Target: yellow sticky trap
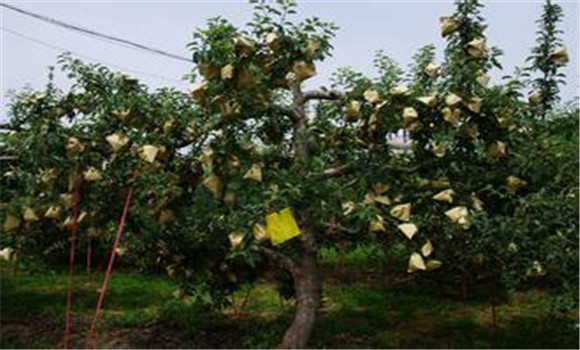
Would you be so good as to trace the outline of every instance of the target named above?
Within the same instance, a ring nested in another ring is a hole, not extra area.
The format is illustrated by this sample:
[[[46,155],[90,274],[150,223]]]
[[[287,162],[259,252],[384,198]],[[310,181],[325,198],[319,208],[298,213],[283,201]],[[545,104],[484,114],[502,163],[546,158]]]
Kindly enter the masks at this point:
[[[287,207],[278,212],[273,213],[266,216],[266,231],[271,240],[273,245],[278,245],[299,235],[301,232],[298,226],[291,210]]]

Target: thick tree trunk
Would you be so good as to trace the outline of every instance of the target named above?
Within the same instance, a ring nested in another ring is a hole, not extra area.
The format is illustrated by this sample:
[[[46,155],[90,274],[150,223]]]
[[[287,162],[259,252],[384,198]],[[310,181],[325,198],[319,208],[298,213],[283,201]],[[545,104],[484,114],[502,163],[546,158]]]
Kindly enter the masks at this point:
[[[310,212],[304,211],[300,213],[302,231],[301,238],[303,253],[292,269],[297,303],[297,309],[293,322],[286,331],[278,348],[306,348],[313,329],[321,302],[322,287],[318,265],[318,252],[313,219]],[[307,103],[299,83],[292,86],[293,98],[292,114],[293,118],[293,146],[295,154],[295,162],[299,175],[306,177],[307,171],[307,165],[310,158],[306,121],[305,103]]]
[[[291,349],[302,348],[306,348],[316,320],[317,315],[321,302],[321,293],[322,289],[317,260],[316,252],[308,251],[302,258],[300,266],[295,270],[294,281],[297,303],[297,309],[294,319],[292,323],[285,333],[282,341],[278,348]]]

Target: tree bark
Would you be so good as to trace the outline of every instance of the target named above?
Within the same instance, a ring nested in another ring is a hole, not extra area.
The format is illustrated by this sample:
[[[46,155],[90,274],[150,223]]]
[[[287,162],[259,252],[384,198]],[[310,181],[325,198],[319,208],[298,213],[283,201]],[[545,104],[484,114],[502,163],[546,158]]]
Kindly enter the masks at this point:
[[[293,272],[294,284],[297,303],[297,309],[293,322],[286,331],[282,341],[277,347],[287,349],[306,348],[316,320],[321,301],[322,286],[318,266],[318,251],[315,233],[315,227],[312,214],[302,210],[300,214],[302,230],[300,237],[302,245],[302,254],[296,263]],[[293,134],[293,143],[295,155],[295,163],[300,176],[305,176],[307,172],[307,165],[310,158],[310,153],[306,128],[305,98],[299,84],[292,86],[293,98],[293,104],[292,109],[294,117]]]
[[[295,316],[292,323],[285,333],[283,339],[278,348],[285,349],[301,349],[307,347],[317,316],[318,310],[321,304],[321,296],[322,288],[317,259],[317,250],[315,245],[308,248],[301,259],[300,263],[295,271],[294,278],[294,284],[297,302],[297,308]],[[310,236],[313,232],[304,232],[303,234]]]

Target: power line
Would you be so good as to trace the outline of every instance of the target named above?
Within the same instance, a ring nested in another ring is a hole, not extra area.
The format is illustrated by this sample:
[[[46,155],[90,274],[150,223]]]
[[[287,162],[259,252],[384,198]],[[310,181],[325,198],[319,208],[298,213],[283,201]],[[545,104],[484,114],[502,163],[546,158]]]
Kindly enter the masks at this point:
[[[4,3],[0,3],[1,6],[30,17],[55,25],[71,30],[83,33],[95,37],[107,40],[111,42],[122,44],[124,46],[138,49],[144,51],[178,60],[192,63],[192,59],[141,44],[128,40],[97,32],[96,31],[71,24],[46,16],[35,13]]]
[[[62,47],[50,44],[45,42],[31,37],[16,31],[4,27],[0,27],[1,30],[11,34],[42,46],[56,50],[60,52],[68,52],[82,58],[90,60],[104,64],[125,71],[164,80],[173,82],[184,83],[184,81],[141,71],[129,68],[124,67],[113,63],[108,62],[92,57],[72,51]]]

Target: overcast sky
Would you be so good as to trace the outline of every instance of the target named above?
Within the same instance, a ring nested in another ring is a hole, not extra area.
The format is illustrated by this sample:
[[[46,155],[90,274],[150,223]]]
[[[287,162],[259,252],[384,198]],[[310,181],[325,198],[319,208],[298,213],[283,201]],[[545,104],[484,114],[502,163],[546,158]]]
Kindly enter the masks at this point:
[[[417,49],[426,44],[436,44],[440,59],[444,41],[440,35],[438,17],[453,13],[452,1],[408,1],[299,1],[300,17],[315,15],[335,22],[340,28],[334,43],[334,56],[317,67],[319,75],[308,82],[311,87],[327,85],[330,74],[340,67],[349,66],[368,74],[373,74],[372,58],[375,51],[383,49],[401,65],[406,66]],[[0,7],[2,27],[1,77],[2,107],[6,104],[5,93],[11,89],[19,89],[28,84],[34,88],[41,88],[46,82],[47,67],[56,63],[56,57],[60,52],[10,33],[14,31],[52,46],[61,47],[81,55],[88,61],[99,61],[137,77],[152,87],[171,86],[186,90],[188,83],[179,80],[191,69],[191,64],[115,45],[27,17]],[[207,18],[220,15],[241,26],[250,19],[252,7],[245,1],[132,1],[83,1],[57,2],[7,1],[15,6],[60,20],[171,52],[182,56],[191,57],[186,47],[195,28],[204,26]],[[502,60],[504,70],[493,74],[496,83],[502,75],[511,74],[516,65],[521,66],[534,43],[536,26],[534,22],[541,13],[542,1],[483,1],[485,7],[483,12],[489,25],[487,35],[489,44],[500,47],[506,53]],[[563,98],[568,101],[578,95],[579,82],[578,65],[578,21],[579,5],[576,1],[557,1],[562,6],[565,16],[562,28],[571,59],[565,71],[569,83],[563,89]],[[69,86],[61,74],[57,79],[59,87]],[[4,107],[0,115],[5,116]]]

